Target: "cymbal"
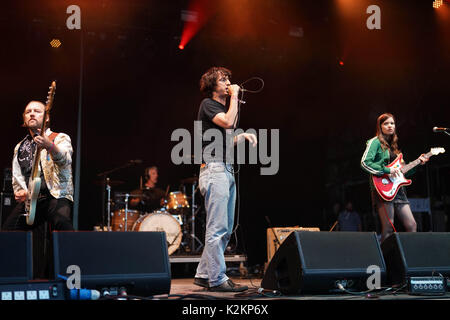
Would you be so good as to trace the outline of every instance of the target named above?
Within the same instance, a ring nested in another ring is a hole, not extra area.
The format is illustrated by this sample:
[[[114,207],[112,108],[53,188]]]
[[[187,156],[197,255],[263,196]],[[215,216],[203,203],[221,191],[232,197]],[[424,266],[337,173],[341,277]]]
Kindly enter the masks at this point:
[[[189,177],[191,178],[186,178],[182,180],[181,181],[182,184],[193,184],[194,182],[198,182],[198,177]]]
[[[111,186],[115,186],[125,183],[124,181],[118,180],[109,180],[109,185]],[[94,184],[99,186],[103,186],[105,185],[105,181],[103,180],[94,180]]]
[[[128,197],[142,197],[142,193],[119,193],[114,195],[116,196],[114,197],[126,197],[128,194]]]

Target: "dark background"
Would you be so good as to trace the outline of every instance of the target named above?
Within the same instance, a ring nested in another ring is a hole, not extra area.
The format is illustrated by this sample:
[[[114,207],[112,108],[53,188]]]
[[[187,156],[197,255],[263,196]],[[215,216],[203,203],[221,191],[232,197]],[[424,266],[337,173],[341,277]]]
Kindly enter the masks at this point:
[[[53,130],[70,134],[74,148],[74,161],[81,161],[78,230],[92,230],[93,226],[102,224],[102,187],[96,184],[100,173],[123,166],[131,159],[142,159],[144,163],[116,171],[108,177],[125,182],[113,188],[113,192],[130,191],[137,188],[145,167],[156,164],[160,169],[159,186],[164,189],[169,185],[171,191],[178,190],[181,180],[198,174],[198,165],[173,165],[170,156],[174,143],[170,138],[174,129],[185,128],[192,132],[201,98],[198,83],[202,74],[211,66],[225,66],[233,71],[232,81],[239,84],[254,76],[263,78],[265,85],[262,93],[245,95],[246,103],[241,109],[240,129],[280,129],[280,168],[275,176],[260,176],[260,165],[242,165],[240,172],[240,201],[238,239],[238,251],[246,253],[250,264],[264,263],[266,256],[266,215],[274,226],[318,227],[328,231],[336,219],[332,211],[333,203],[351,200],[363,219],[364,231],[376,231],[376,223],[371,213],[368,180],[359,163],[367,140],[374,135],[376,117],[385,111],[395,114],[400,146],[407,160],[413,160],[431,148],[439,146],[450,150],[450,138],[443,133],[432,133],[433,126],[450,127],[449,88],[450,2],[438,10],[432,9],[432,1],[354,1],[220,0],[209,2],[209,18],[183,51],[177,49],[184,25],[180,11],[189,9],[190,1],[3,1],[0,8],[1,56],[0,100],[3,124],[0,128],[1,168],[10,168],[14,145],[27,133],[21,126],[21,113],[30,100],[45,100],[49,84],[53,79],[58,82],[54,107],[51,113]],[[427,165],[419,169],[408,191],[409,197],[431,197],[434,215],[433,231],[449,231],[450,156],[446,153],[431,159]],[[75,3],[81,7],[82,31],[66,29],[66,7]],[[366,7],[376,3],[381,9],[381,30],[368,30]],[[81,140],[77,141],[78,111],[82,105]],[[49,47],[52,38],[59,38],[63,45],[56,49]],[[293,27],[301,27],[300,36],[289,35]],[[77,146],[82,147],[79,160],[75,153]]]

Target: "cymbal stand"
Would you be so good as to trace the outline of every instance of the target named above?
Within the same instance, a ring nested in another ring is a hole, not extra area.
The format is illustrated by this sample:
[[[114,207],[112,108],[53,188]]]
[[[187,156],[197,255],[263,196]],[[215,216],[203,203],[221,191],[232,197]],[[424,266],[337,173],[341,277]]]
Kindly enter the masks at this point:
[[[111,191],[111,187],[109,183],[109,179],[108,175],[114,172],[131,166],[135,164],[137,162],[129,161],[122,166],[97,174],[98,177],[104,177],[104,187],[105,187],[102,192],[103,196],[102,211],[102,215],[104,214],[104,210],[105,208],[104,204],[105,200],[105,189],[107,193],[107,208],[106,212],[107,216],[107,227],[108,231],[111,231],[110,221],[111,213],[111,197],[110,195]],[[104,215],[102,220],[104,224]]]
[[[124,230],[125,232],[128,231],[127,228],[128,209],[128,205],[129,195],[127,192],[125,195],[125,213]]]
[[[191,224],[191,235],[190,233],[192,244],[192,249],[191,247],[192,252],[196,252],[201,249],[204,245],[200,240],[195,234],[195,217],[197,213],[195,201],[196,186],[196,182],[195,181],[192,185],[192,204],[191,209],[192,213]],[[196,250],[195,245],[195,240],[196,242],[197,240],[200,245]]]
[[[111,231],[111,187],[109,183],[110,179],[111,178],[107,177],[106,180],[107,199],[107,231]]]

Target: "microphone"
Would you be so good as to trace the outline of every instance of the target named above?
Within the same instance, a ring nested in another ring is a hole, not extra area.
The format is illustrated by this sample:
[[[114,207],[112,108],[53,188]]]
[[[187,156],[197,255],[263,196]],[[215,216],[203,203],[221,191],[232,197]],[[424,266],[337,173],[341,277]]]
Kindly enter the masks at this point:
[[[135,160],[129,160],[130,163],[135,164],[141,164],[143,161],[141,159],[137,159]]]
[[[433,132],[444,132],[449,130],[449,128],[438,127],[434,127],[433,130]]]
[[[244,88],[243,87],[238,85],[240,91],[245,92],[249,92],[251,91]],[[230,85],[232,84],[228,85],[226,86],[228,87],[232,86]]]
[[[100,292],[96,290],[82,289],[71,289],[70,292],[70,299],[73,300],[95,300],[99,299],[100,295]]]

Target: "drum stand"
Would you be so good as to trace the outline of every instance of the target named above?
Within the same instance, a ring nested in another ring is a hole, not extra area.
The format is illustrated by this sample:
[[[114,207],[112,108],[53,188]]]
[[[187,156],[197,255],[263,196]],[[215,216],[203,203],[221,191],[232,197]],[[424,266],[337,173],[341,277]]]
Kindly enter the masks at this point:
[[[190,233],[191,241],[191,250],[193,253],[197,253],[204,245],[200,240],[195,234],[195,219],[196,215],[200,209],[199,207],[196,211],[196,207],[195,200],[196,187],[196,183],[195,181],[192,185],[192,204],[191,209],[192,213],[191,222],[191,235]],[[196,241],[201,245],[197,248],[195,248],[196,242]]]
[[[111,193],[111,187],[109,184],[109,180],[110,180],[107,176],[106,181],[107,199],[107,231],[111,231]]]
[[[107,171],[102,173],[97,174],[98,177],[104,177],[104,181],[103,198],[102,212],[104,210],[104,206],[105,198],[104,194],[106,189],[107,197],[107,207],[106,211],[107,217],[107,231],[111,231],[110,219],[111,217],[111,190],[110,179],[108,175],[114,172],[131,166],[137,163],[136,161],[130,160],[125,164],[121,166]],[[125,194],[126,200],[125,219],[125,223],[127,223],[128,205],[128,200],[129,194]],[[125,225],[125,231],[127,231],[127,225]],[[104,218],[103,216],[103,220],[104,222]]]
[[[122,194],[117,194],[117,197],[125,197],[124,204],[125,202],[125,206],[124,210],[125,214],[124,225],[124,230],[125,232],[129,230],[127,230],[128,224],[127,225],[128,217],[128,205],[130,194],[126,193]],[[109,221],[109,215],[108,217],[108,223]]]
[[[128,215],[128,206],[129,196],[130,196],[127,192],[125,195],[125,220],[124,224],[125,224],[124,228],[126,228],[123,230],[128,231],[127,229],[128,225],[127,223]]]

